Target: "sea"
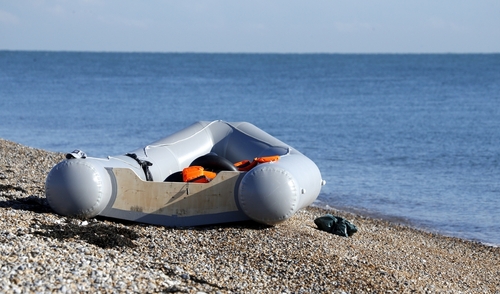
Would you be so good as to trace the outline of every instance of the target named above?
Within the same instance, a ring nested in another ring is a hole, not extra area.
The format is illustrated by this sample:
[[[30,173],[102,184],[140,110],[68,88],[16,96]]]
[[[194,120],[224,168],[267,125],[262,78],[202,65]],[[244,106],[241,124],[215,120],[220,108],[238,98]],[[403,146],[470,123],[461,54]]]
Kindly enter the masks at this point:
[[[248,121],[310,157],[318,166],[326,183],[314,205],[380,218],[448,236],[453,236],[494,246],[500,246],[500,54],[220,54],[0,51],[0,138],[51,151],[66,152],[79,149],[94,157],[123,154],[164,137],[201,120]]]

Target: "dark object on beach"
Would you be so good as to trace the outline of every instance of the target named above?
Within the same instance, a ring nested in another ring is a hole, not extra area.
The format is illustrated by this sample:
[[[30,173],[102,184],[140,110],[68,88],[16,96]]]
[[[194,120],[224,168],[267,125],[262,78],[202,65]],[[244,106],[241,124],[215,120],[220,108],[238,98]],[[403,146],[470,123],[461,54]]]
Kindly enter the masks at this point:
[[[315,223],[318,227],[318,229],[332,233],[337,235],[346,237],[351,236],[357,231],[357,227],[353,224],[341,217],[337,217],[330,214],[326,214],[326,215],[319,217],[314,220]]]

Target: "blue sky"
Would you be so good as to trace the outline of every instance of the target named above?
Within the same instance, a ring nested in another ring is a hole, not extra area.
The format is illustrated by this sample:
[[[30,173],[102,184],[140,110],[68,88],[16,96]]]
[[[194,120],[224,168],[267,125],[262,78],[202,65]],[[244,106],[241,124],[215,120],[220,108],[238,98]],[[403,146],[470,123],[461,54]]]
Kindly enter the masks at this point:
[[[303,53],[479,53],[500,52],[500,0],[422,0],[416,1],[386,0],[376,1],[370,0],[332,1],[265,0],[242,1],[228,0],[149,0],[143,1],[117,0],[0,0],[0,50],[108,51],[131,52],[256,52]]]

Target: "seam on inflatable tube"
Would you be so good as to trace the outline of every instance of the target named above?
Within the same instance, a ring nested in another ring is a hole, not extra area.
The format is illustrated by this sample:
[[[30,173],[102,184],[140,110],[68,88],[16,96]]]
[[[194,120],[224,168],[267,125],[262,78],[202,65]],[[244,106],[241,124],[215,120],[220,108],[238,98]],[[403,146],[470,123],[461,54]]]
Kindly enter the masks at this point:
[[[95,178],[98,178],[97,186],[98,190],[98,197],[96,200],[96,201],[93,206],[85,211],[86,215],[87,213],[95,211],[95,208],[99,206],[102,200],[103,191],[103,187],[102,183],[103,183],[102,175],[99,175],[99,174],[97,171],[97,169],[92,165],[88,165],[84,163],[84,165],[86,165],[92,169],[95,174],[98,174],[99,176]]]

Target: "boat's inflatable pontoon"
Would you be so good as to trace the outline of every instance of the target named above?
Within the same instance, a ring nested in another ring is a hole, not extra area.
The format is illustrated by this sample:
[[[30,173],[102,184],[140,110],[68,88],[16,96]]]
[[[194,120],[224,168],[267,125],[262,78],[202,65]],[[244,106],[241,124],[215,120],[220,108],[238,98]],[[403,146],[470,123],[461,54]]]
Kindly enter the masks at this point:
[[[244,122],[231,123],[220,121],[207,122],[201,121],[147,146],[124,155],[102,158],[90,158],[79,152],[66,155],[68,159],[57,164],[50,172],[46,180],[46,197],[53,210],[61,215],[84,217],[104,216],[166,226],[191,226],[240,221],[251,219],[261,223],[272,225],[288,219],[298,210],[311,204],[317,197],[324,182],[315,163],[298,151],[251,124]],[[182,181],[182,171],[192,165],[193,161],[198,165],[214,172],[215,177],[203,183]],[[267,158],[271,156],[277,159],[257,164],[246,171],[240,171],[231,165],[226,168],[219,166],[228,163],[252,162],[256,158]],[[222,160],[218,162],[211,162],[217,157]]]

